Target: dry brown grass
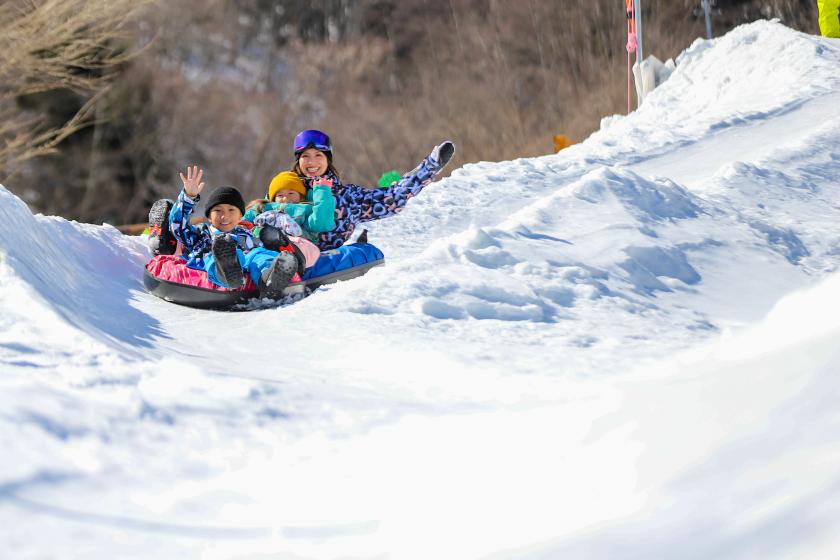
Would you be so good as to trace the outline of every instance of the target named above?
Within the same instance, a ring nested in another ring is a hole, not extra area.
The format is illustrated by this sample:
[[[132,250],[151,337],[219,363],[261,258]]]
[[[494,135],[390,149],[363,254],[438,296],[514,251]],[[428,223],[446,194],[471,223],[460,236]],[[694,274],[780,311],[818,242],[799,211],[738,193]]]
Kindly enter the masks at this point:
[[[126,50],[124,39],[127,26],[149,2],[144,0],[6,0],[0,4],[0,20],[4,23],[0,37],[0,167],[0,176],[16,163],[53,152],[61,141],[87,124],[99,95],[107,87],[110,70],[124,63],[134,53]],[[81,109],[57,126],[48,122],[43,115],[29,114],[18,107],[17,100],[26,96],[32,96],[60,89],[94,95]]]

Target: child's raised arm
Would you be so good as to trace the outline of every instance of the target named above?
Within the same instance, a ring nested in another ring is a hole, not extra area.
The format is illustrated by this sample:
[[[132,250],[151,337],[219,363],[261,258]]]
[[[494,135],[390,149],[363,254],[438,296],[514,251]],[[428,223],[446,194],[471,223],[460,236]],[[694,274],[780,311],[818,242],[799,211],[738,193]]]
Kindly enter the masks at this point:
[[[189,167],[188,165],[186,177],[182,172],[178,172],[183,183],[183,188],[186,195],[193,199],[200,194],[206,184],[200,180],[203,178],[203,170],[196,165]]]
[[[187,167],[187,176],[180,172],[178,173],[183,183],[183,190],[178,197],[170,212],[169,221],[170,230],[175,238],[191,252],[196,244],[200,241],[201,237],[199,230],[189,222],[192,214],[197,197],[204,187],[203,176],[203,170],[197,166]]]

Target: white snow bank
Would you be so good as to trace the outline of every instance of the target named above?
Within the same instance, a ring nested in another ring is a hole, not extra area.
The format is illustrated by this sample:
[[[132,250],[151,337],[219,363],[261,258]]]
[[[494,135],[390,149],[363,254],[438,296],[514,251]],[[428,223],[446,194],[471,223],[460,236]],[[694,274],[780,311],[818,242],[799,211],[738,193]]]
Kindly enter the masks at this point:
[[[488,557],[496,559],[642,557],[719,558],[832,558],[840,544],[840,478],[838,474],[840,413],[836,405],[840,392],[835,376],[840,369],[840,351],[836,343],[840,334],[840,275],[835,274],[814,288],[785,297],[762,322],[741,333],[715,341],[640,372],[631,373],[620,386],[622,405],[593,424],[590,442],[627,428],[625,445],[637,444],[636,456],[619,453],[610,458],[616,471],[633,473],[632,487],[645,497],[633,513],[590,530]]]
[[[55,217],[34,216],[22,201],[0,184],[0,238],[4,239],[0,251],[0,302],[4,310],[4,321],[16,328],[5,333],[3,342],[27,347],[35,341],[48,340],[50,344],[38,352],[63,352],[70,356],[87,347],[93,352],[102,352],[106,346],[128,352],[135,345],[149,345],[153,336],[160,333],[154,320],[131,307],[131,291],[142,287],[136,271],[148,260],[148,251],[138,238],[126,238],[113,227],[80,224]]]
[[[795,31],[776,22],[758,21],[751,24],[741,26],[722,37],[711,40],[699,39],[677,59],[677,67],[668,80],[646,97],[641,107],[626,118],[612,118],[605,120],[603,129],[588,139],[596,156],[603,160],[615,158],[617,151],[627,155],[627,150],[650,152],[654,150],[673,150],[675,145],[691,143],[701,136],[714,135],[731,128],[754,124],[788,113],[814,98],[837,92],[840,88],[840,77],[836,70],[840,62],[840,45],[822,38]]]

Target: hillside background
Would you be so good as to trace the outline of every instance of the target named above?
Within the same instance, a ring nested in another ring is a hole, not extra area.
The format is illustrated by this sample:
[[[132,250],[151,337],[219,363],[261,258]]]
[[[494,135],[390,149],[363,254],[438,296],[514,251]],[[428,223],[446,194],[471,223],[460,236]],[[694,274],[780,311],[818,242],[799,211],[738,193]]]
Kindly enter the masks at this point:
[[[86,222],[121,224],[145,221],[149,206],[156,198],[174,196],[178,189],[177,170],[192,162],[206,167],[210,187],[225,183],[240,187],[249,199],[262,195],[273,174],[292,165],[291,138],[301,128],[320,128],[332,135],[336,165],[345,180],[373,187],[384,170],[407,171],[440,140],[451,137],[458,145],[456,165],[552,153],[555,133],[581,140],[599,127],[601,117],[626,112],[626,35],[622,0],[204,0],[175,2],[148,1],[120,25],[121,34],[104,38],[96,48],[126,55],[107,68],[73,68],[73,73],[97,78],[87,84],[15,90],[0,85],[0,111],[7,123],[34,123],[33,127],[60,127],[82,109],[85,118],[45,150],[31,143],[26,150],[0,152],[0,181],[37,211]],[[706,34],[699,0],[643,0],[644,51],[666,61]],[[713,24],[716,37],[738,25],[762,18],[777,18],[791,28],[818,34],[816,5],[813,0],[718,0]],[[22,10],[48,3],[73,8],[74,0],[8,1]],[[8,148],[18,132],[0,126],[0,137]],[[0,78],[14,76],[14,59],[4,67],[0,58]],[[27,47],[20,41],[3,46],[10,52]]]

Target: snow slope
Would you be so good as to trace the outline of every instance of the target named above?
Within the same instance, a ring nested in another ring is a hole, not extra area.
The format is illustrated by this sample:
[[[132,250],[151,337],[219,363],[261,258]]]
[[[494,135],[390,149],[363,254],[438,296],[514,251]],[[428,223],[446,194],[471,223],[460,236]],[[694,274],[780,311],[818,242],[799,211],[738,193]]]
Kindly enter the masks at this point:
[[[803,35],[774,22],[756,22],[713,41],[698,40],[679,58],[676,72],[629,117],[609,117],[589,140],[549,157],[465,166],[425,190],[398,218],[370,224],[370,238],[388,255],[388,266],[320,291],[291,306],[223,314],[177,307],[143,293],[141,271],[149,255],[143,238],[123,236],[113,228],[36,215],[0,186],[0,544],[16,558],[713,558],[832,558],[840,543],[840,455],[838,391],[840,312],[840,41]]]

